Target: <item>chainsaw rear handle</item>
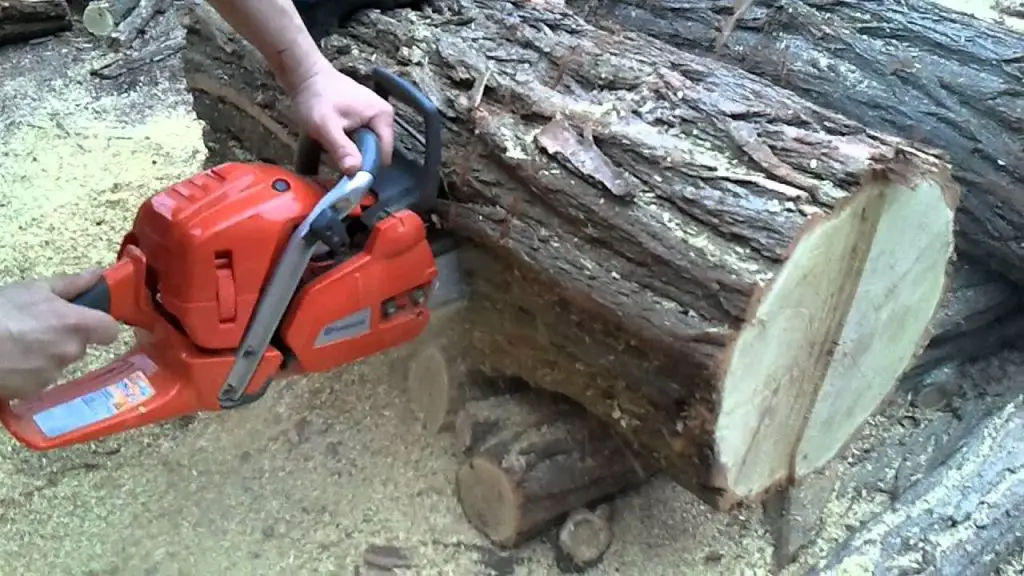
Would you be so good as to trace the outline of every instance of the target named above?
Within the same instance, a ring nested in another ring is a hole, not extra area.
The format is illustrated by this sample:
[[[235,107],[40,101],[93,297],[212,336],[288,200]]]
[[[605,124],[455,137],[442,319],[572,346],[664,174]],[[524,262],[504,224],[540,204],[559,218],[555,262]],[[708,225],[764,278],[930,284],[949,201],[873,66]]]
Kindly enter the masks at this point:
[[[72,300],[73,304],[100,311],[109,314],[111,306],[111,296],[109,283],[103,275],[97,282],[84,292],[80,294]]]

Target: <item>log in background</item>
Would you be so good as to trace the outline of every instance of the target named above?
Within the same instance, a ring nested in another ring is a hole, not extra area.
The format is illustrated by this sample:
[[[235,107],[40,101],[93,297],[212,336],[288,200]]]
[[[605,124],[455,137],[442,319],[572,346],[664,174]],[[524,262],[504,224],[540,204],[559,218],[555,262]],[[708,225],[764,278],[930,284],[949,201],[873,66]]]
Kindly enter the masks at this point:
[[[717,39],[733,12],[733,3],[708,0],[577,0],[570,3],[593,24],[612,29],[629,29],[694,53],[711,55],[791,90],[810,101],[836,111],[864,126],[939,148],[948,155],[964,194],[958,214],[958,245],[962,251],[1018,283],[1024,283],[1024,105],[1024,34],[953,10],[927,0],[878,1],[874,0],[756,0],[738,20],[723,46],[716,51]]]

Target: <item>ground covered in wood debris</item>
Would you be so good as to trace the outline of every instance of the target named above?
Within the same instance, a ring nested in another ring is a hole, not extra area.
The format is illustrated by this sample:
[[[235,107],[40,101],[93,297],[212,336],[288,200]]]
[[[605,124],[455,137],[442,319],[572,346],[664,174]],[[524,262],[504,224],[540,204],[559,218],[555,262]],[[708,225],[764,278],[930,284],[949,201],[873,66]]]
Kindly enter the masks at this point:
[[[444,438],[426,438],[417,432],[391,359],[383,356],[319,378],[293,379],[273,390],[262,402],[240,411],[133,432],[105,442],[47,454],[30,453],[5,436],[0,442],[0,551],[5,573],[26,575],[323,574],[366,573],[378,564],[404,565],[411,574],[554,574],[550,545],[541,540],[511,554],[493,550],[465,523],[451,490],[456,461]],[[89,77],[88,70],[104,57],[80,29],[69,35],[0,51],[0,139],[4,146],[0,170],[5,185],[0,190],[0,282],[109,263],[140,202],[153,192],[200,169],[206,151],[175,58],[111,82]],[[629,574],[641,567],[646,574],[766,574],[771,560],[770,540],[757,511],[730,516],[712,514],[691,495],[661,479],[616,502],[614,547],[594,574]],[[888,500],[884,489],[857,499],[836,497],[830,507],[825,539],[806,554],[809,561]],[[940,417],[938,409],[906,406],[907,420],[889,420],[922,427]],[[880,427],[864,438],[868,445],[883,434],[901,433]],[[94,366],[118,350],[91,354],[87,364]]]

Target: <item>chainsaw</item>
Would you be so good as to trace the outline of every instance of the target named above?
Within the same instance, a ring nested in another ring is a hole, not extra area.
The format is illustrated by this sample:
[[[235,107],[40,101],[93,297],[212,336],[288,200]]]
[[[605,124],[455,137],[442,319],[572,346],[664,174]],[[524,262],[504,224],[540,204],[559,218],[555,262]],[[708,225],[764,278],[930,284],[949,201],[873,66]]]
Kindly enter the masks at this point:
[[[106,312],[135,330],[135,345],[109,365],[25,399],[0,402],[0,421],[19,442],[38,452],[81,443],[192,414],[238,408],[262,398],[275,378],[330,370],[404,344],[423,333],[434,309],[463,298],[455,240],[431,225],[430,214],[438,195],[442,147],[441,118],[435,105],[408,82],[379,67],[372,72],[373,90],[385,99],[394,98],[423,116],[423,161],[395,145],[392,164],[382,168],[379,140],[365,127],[350,134],[362,154],[361,170],[332,184],[318,175],[323,148],[305,134],[298,141],[293,171],[275,164],[231,162],[212,167],[153,195],[140,207],[130,231],[123,238],[115,263],[104,271],[102,279],[73,303]]]

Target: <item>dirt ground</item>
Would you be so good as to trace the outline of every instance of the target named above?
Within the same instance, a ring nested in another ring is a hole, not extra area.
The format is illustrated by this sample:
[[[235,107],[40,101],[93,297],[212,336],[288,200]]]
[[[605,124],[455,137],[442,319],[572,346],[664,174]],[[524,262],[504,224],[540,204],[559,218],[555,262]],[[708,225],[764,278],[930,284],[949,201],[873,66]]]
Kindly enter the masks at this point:
[[[404,547],[414,563],[405,573],[474,575],[555,574],[550,545],[542,540],[508,555],[492,549],[466,523],[450,491],[456,462],[444,438],[426,438],[417,431],[391,357],[379,357],[324,376],[279,383],[262,402],[241,410],[135,431],[104,442],[43,454],[29,452],[4,435],[0,443],[0,555],[4,574],[43,575],[367,574],[362,557],[368,545],[386,544]],[[0,247],[0,283],[109,263],[141,200],[200,169],[206,150],[175,60],[124,83],[98,81],[87,70],[104,54],[93,50],[85,33],[78,31],[68,36],[0,50],[0,180]],[[596,575],[627,574],[767,574],[771,548],[758,511],[730,516],[714,515],[682,489],[660,479],[616,502],[615,543]],[[126,346],[126,339],[114,350],[94,351],[76,373],[101,363]],[[834,510],[849,520],[852,511],[847,507]],[[841,536],[843,523],[836,521],[835,538]]]

